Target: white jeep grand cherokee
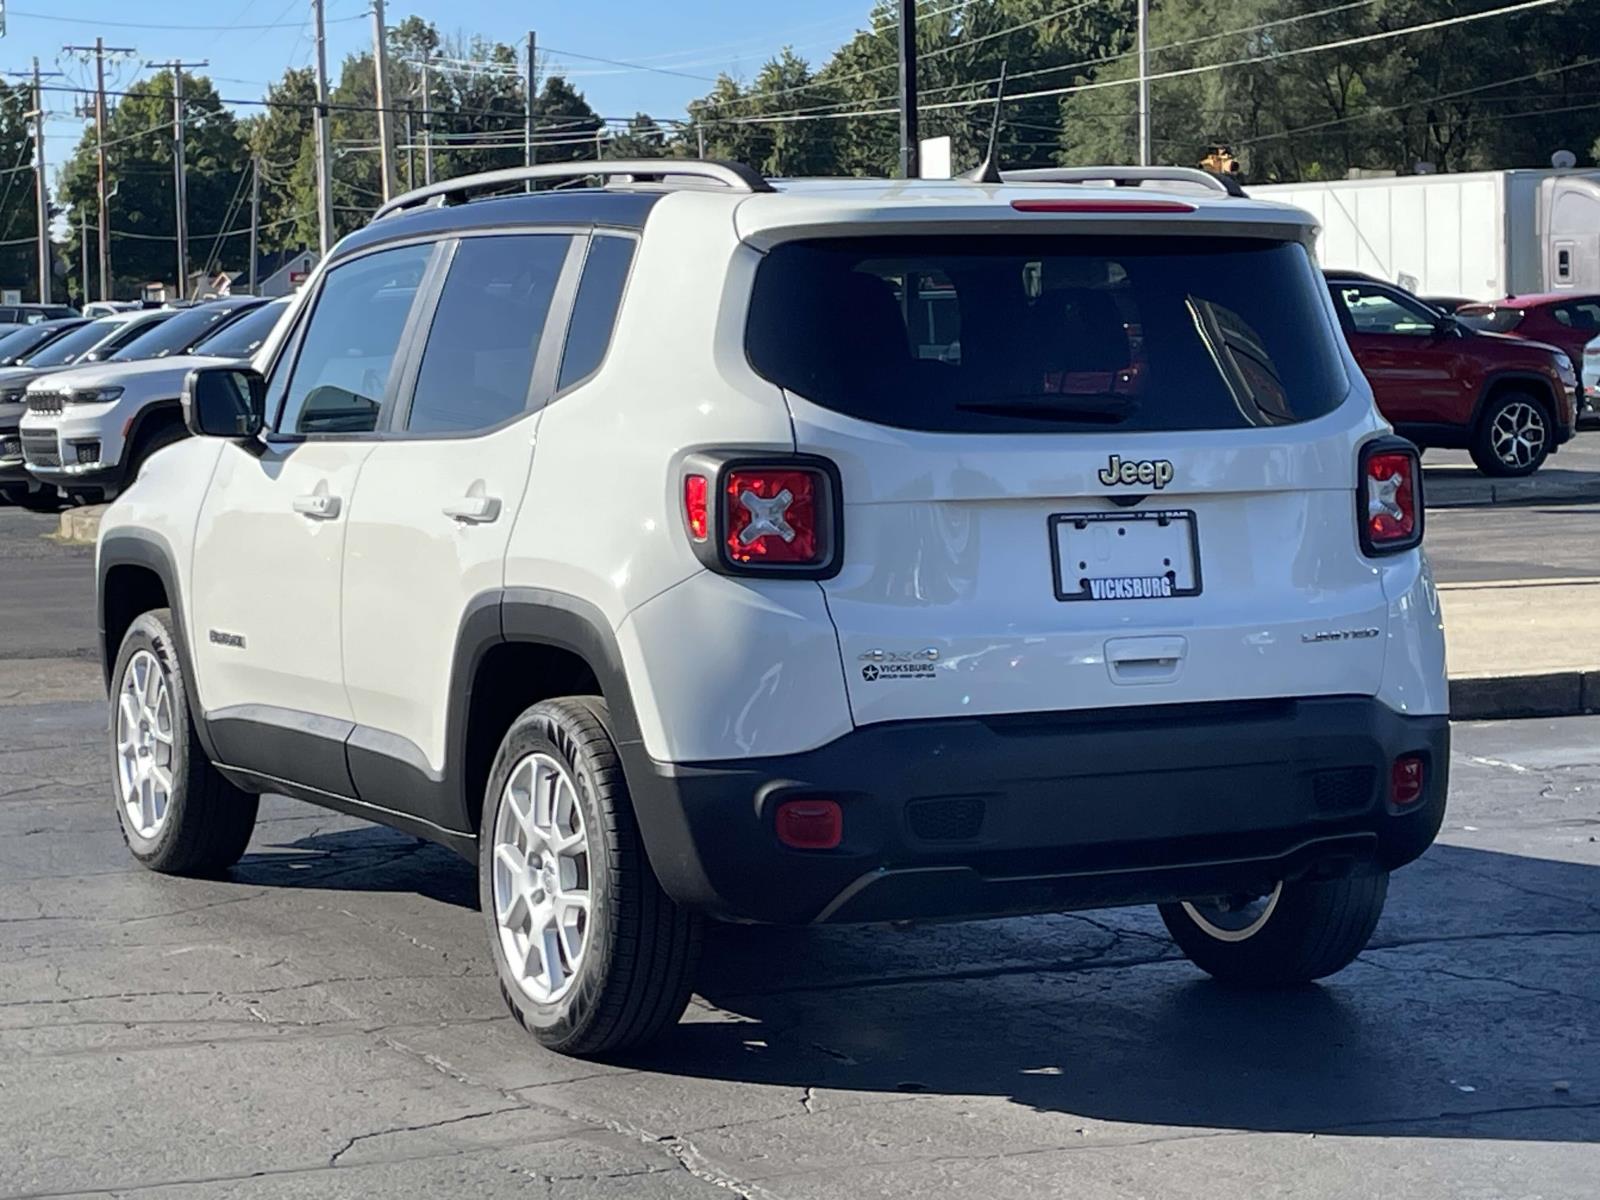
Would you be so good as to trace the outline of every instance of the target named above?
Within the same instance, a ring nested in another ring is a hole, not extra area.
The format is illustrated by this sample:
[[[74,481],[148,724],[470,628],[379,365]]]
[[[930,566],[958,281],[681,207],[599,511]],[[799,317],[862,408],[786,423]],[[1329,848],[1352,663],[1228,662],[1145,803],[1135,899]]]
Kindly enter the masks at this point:
[[[1292,984],[1338,971],[1364,947],[1382,908],[1388,875],[1431,844],[1446,802],[1448,732],[1442,627],[1425,557],[1418,456],[1380,420],[1311,259],[1312,220],[1299,210],[1229,196],[1204,176],[1095,187],[1116,169],[1060,172],[1056,182],[767,181],[739,165],[675,162],[552,165],[451,181],[399,198],[335,249],[249,369],[213,366],[190,375],[183,403],[193,438],[166,450],[104,517],[98,565],[117,813],[134,856],[163,872],[220,872],[245,852],[261,792],[284,793],[434,839],[478,860],[490,950],[510,1009],[544,1044],[573,1055],[610,1052],[660,1034],[686,1006],[703,917],[786,923],[943,919],[1156,902],[1181,949],[1215,977],[1248,985]],[[599,186],[525,193],[525,183],[588,173]]]

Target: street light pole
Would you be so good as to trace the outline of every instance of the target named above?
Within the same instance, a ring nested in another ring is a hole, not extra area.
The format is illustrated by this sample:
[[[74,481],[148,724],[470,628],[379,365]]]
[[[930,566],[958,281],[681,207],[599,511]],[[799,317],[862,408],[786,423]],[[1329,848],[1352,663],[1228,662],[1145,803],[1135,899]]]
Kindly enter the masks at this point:
[[[209,66],[208,60],[189,63],[174,59],[170,63],[147,62],[146,67],[169,66],[173,73],[173,137],[177,263],[177,291],[180,298],[188,299],[188,246],[185,129],[184,69]]]
[[[916,0],[899,0],[898,53],[899,59],[900,115],[900,174],[902,178],[916,178],[919,174],[919,146],[917,93]]]
[[[1137,19],[1138,101],[1138,143],[1139,165],[1148,166],[1152,163],[1151,126],[1148,57],[1148,0],[1138,0]]]
[[[319,242],[321,254],[325,256],[332,245],[334,226],[331,170],[332,154],[328,88],[324,0],[312,0],[314,16],[316,51],[316,102],[315,119],[319,229]]]
[[[391,199],[397,189],[392,121],[389,103],[387,43],[385,17],[385,0],[373,0],[374,40],[374,54],[381,168],[381,191],[384,202]]]

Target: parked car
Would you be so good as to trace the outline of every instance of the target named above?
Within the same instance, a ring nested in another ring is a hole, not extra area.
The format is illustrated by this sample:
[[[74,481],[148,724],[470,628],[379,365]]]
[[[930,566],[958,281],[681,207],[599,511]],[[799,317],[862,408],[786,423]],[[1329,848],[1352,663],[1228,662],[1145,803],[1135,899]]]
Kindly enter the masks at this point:
[[[0,368],[0,406],[20,405],[24,402],[27,386],[34,379],[81,364],[105,359],[171,315],[164,312],[128,312],[92,320],[47,341],[10,367]],[[26,435],[19,432],[25,463],[27,458]]]
[[[1292,985],[1342,969],[1368,943],[1393,870],[1421,855],[1441,825],[1449,765],[1448,701],[1437,599],[1420,547],[1424,523],[1416,448],[1391,434],[1336,328],[1312,258],[1310,215],[1238,197],[1197,171],[1204,193],[1053,183],[766,180],[737,164],[661,161],[549,164],[440,183],[396,199],[334,248],[251,365],[194,369],[183,397],[191,437],[160,453],[103,516],[97,562],[116,818],[136,861],[175,874],[219,872],[245,852],[262,792],[289,794],[441,842],[477,862],[489,953],[512,1014],[545,1045],[572,1055],[610,1054],[672,1026],[688,1002],[703,917],[792,924],[959,918],[1155,902],[1179,947],[1202,969],[1239,985]],[[911,282],[955,293],[937,320],[908,314]],[[618,186],[524,192],[525,184],[599,176]]]
[[[1579,381],[1569,356],[1554,346],[1481,330],[1431,308],[1400,287],[1353,272],[1327,270],[1325,276],[1351,350],[1371,385],[1380,410],[1398,432],[1422,447],[1467,448],[1482,473],[1498,476],[1528,476],[1575,433]]]
[[[0,324],[30,325],[45,321],[76,317],[80,315],[77,309],[65,304],[48,304],[27,303],[14,305],[0,305]]]
[[[92,317],[96,318],[122,312],[142,311],[146,306],[140,301],[96,301],[87,303],[83,307],[82,314],[87,317]]]
[[[16,327],[0,339],[0,368],[14,366],[49,343],[86,323],[87,319],[81,317],[51,320]]]
[[[1462,323],[1480,331],[1507,334],[1556,346],[1568,354],[1575,366],[1581,362],[1586,344],[1600,333],[1600,295],[1576,295],[1569,292],[1507,297],[1503,300],[1463,306],[1456,314]]]
[[[1591,415],[1600,405],[1600,334],[1586,344],[1582,359],[1582,385]]]
[[[135,478],[148,456],[186,435],[179,401],[183,383],[191,368],[249,359],[283,313],[286,304],[241,296],[184,310],[100,363],[64,371],[35,380],[26,393],[28,410],[21,423],[31,473],[42,482],[61,486],[80,499],[93,500],[116,494]]]

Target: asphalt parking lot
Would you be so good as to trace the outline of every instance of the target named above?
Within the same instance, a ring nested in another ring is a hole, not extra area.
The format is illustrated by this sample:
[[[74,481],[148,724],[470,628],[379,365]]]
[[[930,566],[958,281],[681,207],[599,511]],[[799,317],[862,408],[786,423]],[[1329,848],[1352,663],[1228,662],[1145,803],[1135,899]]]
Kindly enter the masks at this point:
[[[0,508],[0,1098],[0,1197],[83,1195],[294,1197],[377,1193],[669,1197],[1007,1196],[1594,1197],[1600,1161],[1600,718],[1457,725],[1451,807],[1439,845],[1396,879],[1372,948],[1335,980],[1283,995],[1247,995],[1219,989],[1178,958],[1152,910],[1128,910],[936,927],[715,931],[687,1022],[650,1056],[602,1066],[543,1053],[505,1015],[486,956],[472,868],[443,849],[284,799],[267,800],[250,854],[220,881],[175,880],[143,872],[127,857],[109,807],[103,711],[88,608],[92,553],[40,540],[51,521]],[[1540,571],[1560,567],[1502,510],[1480,525],[1441,517],[1430,533],[1441,572],[1515,560]],[[1594,510],[1537,525],[1563,546],[1600,525]]]

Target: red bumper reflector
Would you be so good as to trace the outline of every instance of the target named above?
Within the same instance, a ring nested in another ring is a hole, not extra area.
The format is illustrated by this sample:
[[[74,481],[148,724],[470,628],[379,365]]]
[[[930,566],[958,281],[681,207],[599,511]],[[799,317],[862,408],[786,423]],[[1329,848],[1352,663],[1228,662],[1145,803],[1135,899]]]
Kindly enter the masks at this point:
[[[1041,199],[1015,199],[1011,205],[1015,211],[1034,213],[1080,213],[1103,214],[1172,213],[1192,213],[1198,211],[1196,206],[1182,201],[1155,199],[1133,200],[1071,199]]]
[[[792,800],[781,803],[776,810],[776,830],[778,839],[782,844],[791,848],[805,850],[826,850],[835,848],[841,843],[843,819],[840,804],[831,800]]]
[[[1394,762],[1391,773],[1390,799],[1395,806],[1404,807],[1416,803],[1424,794],[1426,779],[1425,763],[1421,756],[1412,755],[1399,758]]]

